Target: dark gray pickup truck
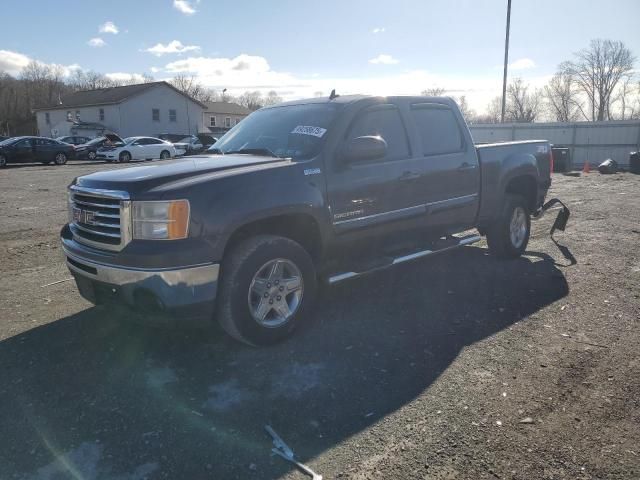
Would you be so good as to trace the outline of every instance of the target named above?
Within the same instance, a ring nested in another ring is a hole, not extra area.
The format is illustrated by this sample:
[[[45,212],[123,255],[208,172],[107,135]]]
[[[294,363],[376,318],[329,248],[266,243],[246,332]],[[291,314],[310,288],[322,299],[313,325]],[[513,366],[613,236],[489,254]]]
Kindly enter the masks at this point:
[[[159,164],[105,171],[76,178],[68,188],[70,222],[62,229],[61,238],[66,260],[82,295],[96,304],[109,303],[138,311],[153,319],[217,319],[231,336],[253,345],[273,343],[290,334],[312,307],[319,280],[333,283],[477,241],[485,234],[491,251],[501,258],[517,257],[525,251],[529,237],[531,216],[540,214],[551,182],[552,161],[550,145],[544,140],[475,146],[456,103],[449,98],[334,96],[286,103],[257,111],[224,135],[205,155]]]

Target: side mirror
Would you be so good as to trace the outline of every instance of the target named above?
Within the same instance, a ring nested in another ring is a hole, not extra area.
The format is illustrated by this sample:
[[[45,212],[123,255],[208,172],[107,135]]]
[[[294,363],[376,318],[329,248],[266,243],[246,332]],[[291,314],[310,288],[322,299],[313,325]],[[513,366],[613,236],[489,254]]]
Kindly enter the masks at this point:
[[[360,136],[352,139],[345,144],[341,154],[341,159],[347,163],[374,160],[382,158],[387,154],[387,144],[385,140],[378,136]]]

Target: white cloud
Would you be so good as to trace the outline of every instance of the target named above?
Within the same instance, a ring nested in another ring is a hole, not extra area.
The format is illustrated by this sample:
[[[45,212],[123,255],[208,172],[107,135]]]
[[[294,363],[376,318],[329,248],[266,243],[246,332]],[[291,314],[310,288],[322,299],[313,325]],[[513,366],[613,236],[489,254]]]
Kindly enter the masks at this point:
[[[369,60],[369,63],[374,64],[383,64],[388,65],[395,64],[399,63],[399,61],[391,56],[392,55],[385,54],[381,54],[376,57]]]
[[[0,50],[0,72],[5,72],[12,75],[17,75],[31,60],[29,57],[20,53],[6,50]]]
[[[150,70],[153,73],[157,73],[161,71],[161,68],[155,67],[151,67]]]
[[[523,70],[528,69],[535,68],[536,66],[535,62],[531,59],[527,58],[521,58],[509,64],[509,69],[514,70]]]
[[[116,72],[111,73],[106,73],[105,76],[111,80],[118,81],[135,81],[141,83],[145,80],[142,74],[134,73]]]
[[[89,46],[94,47],[103,47],[107,45],[105,41],[102,38],[98,37],[94,37],[96,38],[91,38],[87,43]]]
[[[113,22],[109,21],[107,21],[99,27],[99,32],[102,33],[106,33],[117,34],[119,33],[119,29]]]
[[[383,33],[387,30],[386,29],[385,27],[377,27],[373,29],[372,28],[372,33],[375,34]]]
[[[159,43],[143,51],[151,53],[157,56],[161,56],[166,54],[170,54],[177,53],[179,54],[191,51],[195,51],[200,49],[200,47],[195,45],[183,45],[179,40],[174,40],[165,45]]]
[[[186,15],[191,15],[193,14],[197,11],[189,0],[173,0],[173,7],[182,13]]]
[[[7,50],[0,50],[0,71],[14,76],[18,76],[23,68],[33,61],[42,66],[46,66],[62,70],[61,71],[63,76],[67,77],[77,70],[81,69],[80,65],[76,64],[67,65],[53,64],[48,64],[32,58],[21,53]]]

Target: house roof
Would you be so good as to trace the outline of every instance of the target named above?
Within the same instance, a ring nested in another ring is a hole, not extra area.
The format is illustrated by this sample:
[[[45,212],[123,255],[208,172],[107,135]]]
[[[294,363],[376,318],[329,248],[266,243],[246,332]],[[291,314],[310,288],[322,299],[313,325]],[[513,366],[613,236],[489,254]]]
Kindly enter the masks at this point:
[[[206,102],[205,112],[221,114],[248,115],[253,112],[251,110],[245,107],[235,103],[229,102]]]
[[[129,85],[90,90],[78,91],[65,96],[61,98],[61,102],[35,108],[34,110],[43,110],[60,109],[102,105],[117,104],[157,86],[164,85],[205,108],[206,105],[188,96],[167,82],[163,81]]]

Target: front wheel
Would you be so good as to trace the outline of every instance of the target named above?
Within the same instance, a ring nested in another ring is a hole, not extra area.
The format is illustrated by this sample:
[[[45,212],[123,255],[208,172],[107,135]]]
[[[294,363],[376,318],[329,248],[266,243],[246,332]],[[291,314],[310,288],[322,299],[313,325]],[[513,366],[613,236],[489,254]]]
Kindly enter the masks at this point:
[[[119,156],[119,162],[122,163],[126,163],[130,162],[131,158],[131,154],[128,152],[122,152]]]
[[[92,151],[89,151],[87,155],[88,160],[92,160],[91,161],[95,160],[97,156],[96,152]]]
[[[311,257],[301,245],[287,238],[269,235],[260,235],[242,242],[231,252],[222,264],[222,281],[219,292],[217,314],[219,323],[228,334],[240,341],[253,345],[266,345],[276,343],[293,333],[313,304],[317,285],[315,269]]]
[[[7,163],[7,158],[5,155],[1,154],[0,155],[0,168],[2,168],[6,167]]]
[[[60,152],[55,155],[54,161],[56,165],[63,165],[67,163],[67,157],[64,153]]]
[[[522,196],[507,194],[501,211],[497,220],[487,230],[487,240],[490,251],[500,258],[516,258],[522,255],[525,251],[529,240],[531,223],[529,209],[526,201]]]
[[[170,152],[166,150],[163,150],[160,155],[160,159],[165,160],[170,158]]]

